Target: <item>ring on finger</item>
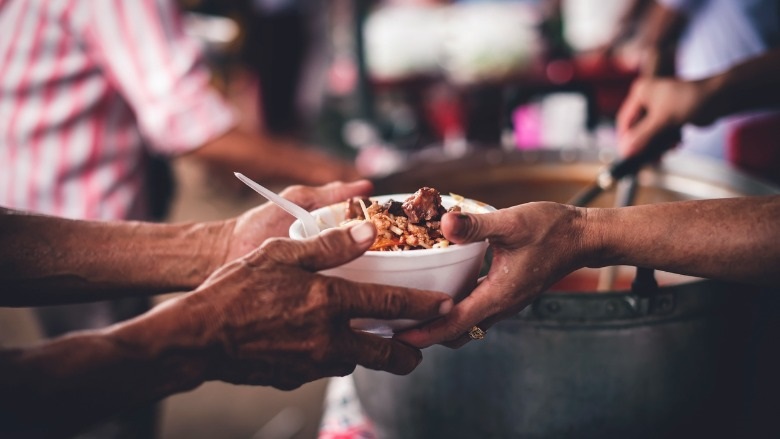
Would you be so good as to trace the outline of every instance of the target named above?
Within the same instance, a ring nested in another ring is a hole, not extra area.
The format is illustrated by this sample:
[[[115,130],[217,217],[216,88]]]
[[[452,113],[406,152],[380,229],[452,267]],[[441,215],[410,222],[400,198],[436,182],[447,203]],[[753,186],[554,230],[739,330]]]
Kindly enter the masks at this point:
[[[485,338],[486,332],[486,331],[475,325],[467,333],[470,339],[475,340],[481,340]]]

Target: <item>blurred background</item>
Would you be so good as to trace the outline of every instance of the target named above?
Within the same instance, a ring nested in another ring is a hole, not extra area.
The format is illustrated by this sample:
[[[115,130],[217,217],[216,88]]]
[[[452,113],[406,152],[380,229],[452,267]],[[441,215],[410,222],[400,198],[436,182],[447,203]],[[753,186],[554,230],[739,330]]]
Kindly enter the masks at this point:
[[[616,157],[615,115],[643,61],[643,36],[637,25],[652,2],[632,0],[517,0],[513,1],[359,0],[177,0],[185,14],[186,30],[202,44],[217,88],[236,109],[244,130],[293,138],[354,162],[362,175],[378,179],[404,171],[412,163],[450,161],[476,153],[509,153],[550,150],[564,158],[585,151],[603,165]],[[164,400],[158,432],[160,438],[315,438],[322,413],[326,381],[319,381],[290,392],[215,383]],[[197,161],[182,159],[171,163],[172,177],[154,190],[173,194],[163,210],[165,221],[201,221],[231,217],[264,201],[233,179]],[[40,338],[41,330],[28,310],[0,310],[0,341],[4,344],[30,343]],[[754,174],[769,181],[772,175]]]

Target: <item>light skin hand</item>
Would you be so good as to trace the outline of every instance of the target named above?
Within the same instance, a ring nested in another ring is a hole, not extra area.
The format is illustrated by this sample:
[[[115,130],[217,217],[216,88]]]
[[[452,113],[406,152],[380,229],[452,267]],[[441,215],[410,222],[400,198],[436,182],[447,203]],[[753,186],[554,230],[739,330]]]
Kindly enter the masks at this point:
[[[469,341],[466,333],[474,324],[485,330],[498,321],[519,312],[556,281],[581,265],[578,259],[581,243],[580,232],[584,226],[584,210],[554,203],[540,202],[522,205],[485,214],[446,214],[442,220],[442,231],[447,238],[457,244],[480,241],[488,238],[493,250],[493,260],[489,273],[472,293],[463,300],[444,318],[397,335],[397,339],[418,347],[426,347],[439,342],[455,349]]]
[[[712,81],[687,81],[665,78],[640,78],[635,81],[628,96],[621,107],[617,117],[617,125],[619,141],[619,149],[622,155],[627,156],[633,155],[646,148],[653,138],[666,131],[677,130],[686,123],[705,125],[711,123],[715,116],[710,110],[708,103],[714,93]]]
[[[780,49],[774,49],[756,57],[745,60],[718,74],[696,81],[659,78],[639,78],[633,85],[628,97],[619,111],[617,122],[621,153],[631,155],[646,147],[653,135],[667,129],[676,129],[688,122],[702,126],[710,124],[719,117],[747,110],[776,106],[780,99],[777,84],[780,73]]]

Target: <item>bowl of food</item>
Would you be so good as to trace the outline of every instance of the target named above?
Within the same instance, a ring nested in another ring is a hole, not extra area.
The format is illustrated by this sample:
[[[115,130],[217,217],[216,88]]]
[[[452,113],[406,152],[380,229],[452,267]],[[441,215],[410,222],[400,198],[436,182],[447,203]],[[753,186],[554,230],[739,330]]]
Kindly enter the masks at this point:
[[[463,298],[475,287],[488,245],[487,241],[460,245],[449,242],[440,231],[440,221],[443,214],[449,212],[485,213],[496,210],[492,206],[453,194],[443,196],[435,189],[425,187],[414,193],[382,195],[361,199],[356,198],[312,211],[321,229],[346,226],[355,221],[371,221],[377,229],[377,236],[371,248],[360,257],[346,264],[320,272],[326,275],[341,277],[352,281],[393,285],[443,292],[451,296],[457,301]],[[420,323],[414,320],[399,319],[395,320],[355,319],[352,323],[354,327],[385,336],[390,336],[395,332],[412,327]],[[292,224],[289,232],[291,239],[304,239],[302,223],[297,221]]]

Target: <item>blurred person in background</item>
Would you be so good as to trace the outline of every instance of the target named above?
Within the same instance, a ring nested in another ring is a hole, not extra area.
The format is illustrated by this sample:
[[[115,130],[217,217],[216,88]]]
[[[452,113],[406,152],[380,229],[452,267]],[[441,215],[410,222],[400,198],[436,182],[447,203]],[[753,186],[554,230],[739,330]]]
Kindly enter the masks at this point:
[[[317,65],[319,54],[325,47],[325,3],[314,0],[177,0],[186,10],[211,15],[228,17],[239,25],[240,35],[230,49],[230,71],[226,76],[235,76],[236,71],[248,70],[258,83],[256,101],[259,119],[249,122],[259,125],[262,131],[284,137],[301,137],[304,132],[307,113],[320,103],[313,101],[319,98],[314,91],[322,82],[322,73]]]
[[[647,79],[671,76],[680,81],[697,82],[721,74],[736,65],[780,46],[780,3],[774,0],[655,0],[641,25],[640,46],[644,52],[640,68],[644,76],[634,90],[656,88],[656,84],[669,83],[663,79]],[[775,140],[780,133],[777,128],[780,115],[775,103],[764,107],[751,107],[750,111],[731,112],[703,124],[698,120],[687,121],[682,130],[681,152],[695,154],[733,163],[759,177],[767,178],[780,167],[780,161]],[[638,113],[627,119],[625,110],[624,117],[619,123],[620,151],[628,156],[648,146],[647,136],[637,134],[640,129]],[[657,94],[652,100],[660,105],[649,109],[661,109],[660,100],[667,100],[666,107],[673,107],[674,94]],[[654,119],[666,117],[660,114],[651,114]]]
[[[245,133],[236,128],[237,115],[212,87],[199,43],[184,32],[181,14],[173,0],[102,1],[94,2],[85,0],[40,2],[20,0],[0,0],[0,27],[5,35],[0,44],[0,206],[72,218],[103,220],[150,219],[150,192],[161,188],[147,186],[150,156],[195,158],[225,170],[241,171],[263,182],[292,182],[319,184],[335,180],[352,180],[358,176],[352,165],[293,142]],[[136,315],[149,307],[146,299],[128,299],[114,302],[41,310],[43,331],[49,337],[75,329],[100,327]]]
[[[322,377],[349,374],[357,364],[402,375],[411,372],[423,358],[420,351],[397,341],[350,329],[351,317],[404,318],[426,319],[441,316],[453,306],[446,294],[381,285],[360,284],[337,278],[318,275],[317,271],[340,265],[361,255],[373,242],[377,233],[371,222],[327,230],[316,237],[300,241],[267,238],[284,235],[293,219],[273,203],[266,203],[235,218],[207,223],[158,224],[139,222],[70,220],[0,208],[0,306],[34,306],[187,291],[137,318],[99,330],[81,331],[30,346],[0,349],[0,437],[64,437],[105,416],[196,388],[206,381],[219,380],[235,384],[266,385],[288,390]],[[334,183],[318,188],[292,187],[282,194],[309,210],[369,192],[371,185],[366,180],[350,184]]]
[[[304,67],[311,61],[311,51],[319,42],[324,41],[324,29],[320,28],[319,19],[323,13],[324,3],[313,0],[246,0],[244,7],[248,19],[245,40],[241,52],[241,57],[247,66],[256,73],[259,84],[259,93],[258,100],[263,126],[267,131],[280,135],[293,135],[300,134],[303,122],[300,104],[305,71]]]

